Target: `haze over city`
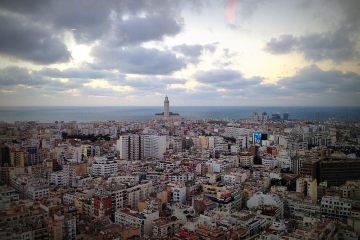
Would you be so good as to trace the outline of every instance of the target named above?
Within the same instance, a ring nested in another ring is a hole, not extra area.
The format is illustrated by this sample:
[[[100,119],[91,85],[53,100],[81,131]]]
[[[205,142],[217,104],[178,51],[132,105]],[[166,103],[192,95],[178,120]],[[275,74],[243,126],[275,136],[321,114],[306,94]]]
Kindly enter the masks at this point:
[[[171,96],[173,106],[360,106],[359,25],[359,0],[287,1],[283,0],[265,1],[236,0],[222,1],[160,1],[154,0],[144,1],[30,1],[2,0],[0,6],[0,106],[160,106],[165,95]]]

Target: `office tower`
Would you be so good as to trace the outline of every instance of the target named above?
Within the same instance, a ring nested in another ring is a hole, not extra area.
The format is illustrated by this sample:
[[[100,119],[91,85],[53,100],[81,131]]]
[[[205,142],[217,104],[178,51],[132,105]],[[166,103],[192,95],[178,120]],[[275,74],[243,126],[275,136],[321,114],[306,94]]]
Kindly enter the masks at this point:
[[[317,182],[323,182],[327,180],[328,186],[338,186],[343,184],[349,180],[355,180],[360,179],[360,159],[356,158],[348,158],[338,156],[340,157],[329,157],[322,159],[318,162],[316,174],[317,174]]]
[[[259,119],[259,116],[257,112],[254,112],[253,115],[253,120],[255,121],[259,121],[260,117]]]
[[[263,112],[262,115],[262,122],[264,122],[268,121],[268,117],[267,112]]]
[[[10,151],[9,147],[5,146],[1,146],[0,149],[0,166],[10,166]]]
[[[315,112],[314,115],[315,121],[319,121],[320,119],[320,112]]]
[[[273,113],[272,116],[272,120],[275,121],[281,120],[281,117],[279,113]]]
[[[36,146],[29,146],[25,148],[26,154],[26,160],[27,166],[37,165],[38,163],[38,150]]]
[[[289,113],[285,112],[284,114],[283,112],[283,120],[285,121],[289,120]]]

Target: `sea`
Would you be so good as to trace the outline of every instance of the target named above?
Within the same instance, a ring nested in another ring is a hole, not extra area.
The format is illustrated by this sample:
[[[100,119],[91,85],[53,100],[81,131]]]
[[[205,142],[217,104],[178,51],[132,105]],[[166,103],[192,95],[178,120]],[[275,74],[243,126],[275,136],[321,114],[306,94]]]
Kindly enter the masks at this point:
[[[45,123],[59,121],[74,121],[83,122],[113,120],[117,121],[126,120],[147,120],[152,118],[155,113],[162,112],[162,106],[143,106],[139,107],[129,106],[100,106],[92,107],[60,106],[58,107],[0,107],[0,121],[4,122],[27,121],[36,121]],[[329,119],[341,121],[360,121],[360,107],[268,107],[240,106],[172,106],[170,110],[179,114],[187,119],[244,119],[252,117],[254,112],[258,112],[260,116],[264,111],[269,115],[276,113],[282,114],[289,113],[290,119],[303,120],[329,120]]]

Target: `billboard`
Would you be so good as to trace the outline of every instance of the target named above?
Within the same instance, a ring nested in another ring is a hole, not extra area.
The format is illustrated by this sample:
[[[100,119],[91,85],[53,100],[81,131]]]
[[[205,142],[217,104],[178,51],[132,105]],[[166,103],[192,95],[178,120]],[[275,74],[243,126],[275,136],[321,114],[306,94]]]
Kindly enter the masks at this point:
[[[262,138],[262,134],[259,132],[254,132],[253,135],[253,143],[259,143],[260,145]]]

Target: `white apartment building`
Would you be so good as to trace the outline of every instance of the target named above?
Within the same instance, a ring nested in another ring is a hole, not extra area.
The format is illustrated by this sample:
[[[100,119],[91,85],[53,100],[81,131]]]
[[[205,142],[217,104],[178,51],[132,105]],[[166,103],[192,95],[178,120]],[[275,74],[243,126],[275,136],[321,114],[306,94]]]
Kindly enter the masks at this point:
[[[186,201],[186,188],[184,184],[178,184],[172,187],[172,192],[173,196],[172,199],[174,202],[178,202],[184,204]]]
[[[287,203],[288,209],[290,214],[294,216],[302,217],[306,216],[307,217],[320,217],[320,206],[317,204],[315,204],[310,201],[305,201],[302,199],[293,199],[289,198],[287,199]]]
[[[159,218],[159,212],[157,211],[145,210],[142,212],[134,211],[126,208],[115,212],[115,223],[125,225],[129,225],[140,226],[141,228],[141,233],[143,237],[145,235],[148,236],[151,234],[152,230],[153,221]]]
[[[153,158],[162,159],[163,157],[163,155],[166,151],[166,136],[150,135],[143,135],[142,138],[144,148],[143,146],[144,153],[143,154],[144,158]]]
[[[211,136],[208,138],[209,144],[209,149],[214,149],[214,148],[219,150],[223,150],[224,145],[224,141],[223,137],[219,136]]]
[[[183,172],[181,173],[176,174],[176,173],[170,175],[169,178],[171,181],[176,182],[180,181],[185,182],[190,181],[194,179],[194,173],[186,172]]]
[[[157,164],[157,168],[162,169],[166,169],[170,170],[173,169],[179,165],[179,163],[178,162],[168,161],[159,161]]]
[[[278,162],[276,158],[272,158],[267,157],[263,158],[262,159],[262,165],[263,165],[268,169],[273,169],[278,166]]]
[[[38,200],[43,198],[47,198],[49,195],[49,189],[47,185],[32,185],[34,186],[29,186],[27,191],[27,195],[33,200]]]
[[[248,174],[245,172],[239,173],[241,172],[232,172],[228,174],[224,174],[223,178],[223,182],[230,184],[234,184],[243,182],[248,178]]]
[[[253,163],[254,156],[250,153],[244,153],[239,156],[239,162],[240,166],[250,167],[251,166],[255,163]]]
[[[282,151],[279,151],[277,158],[278,159],[278,163],[281,168],[289,168],[290,170],[291,166],[291,161],[289,153],[285,150],[280,150]]]
[[[136,209],[138,206],[139,201],[142,200],[146,199],[154,190],[153,183],[150,181],[135,186],[127,189],[127,192],[128,204],[132,209]]]
[[[139,201],[140,201],[144,200],[150,196],[150,194],[154,192],[154,188],[153,185],[151,181],[146,181],[132,187],[126,188],[123,184],[116,186],[114,186],[114,188],[108,190],[111,196],[114,207],[113,211],[115,211],[121,209],[125,207],[128,207],[132,209],[137,209]]]
[[[51,173],[50,178],[50,183],[51,183],[57,186],[68,186],[69,184],[69,173],[68,169],[64,169],[64,170],[56,172]]]
[[[82,145],[82,154],[87,157],[99,157],[100,155],[100,146],[86,145]]]
[[[63,195],[63,203],[66,205],[73,205],[75,201],[76,197],[76,195],[74,194],[67,193]]]
[[[19,176],[11,179],[11,186],[15,188],[20,194],[30,198],[33,200],[37,200],[48,197],[49,195],[49,186],[46,180],[41,178],[30,178],[27,176]]]
[[[321,201],[321,213],[324,215],[331,217],[347,217],[351,215],[351,208],[352,206],[351,201],[341,198],[337,196],[324,196]]]
[[[95,158],[95,160],[92,164],[91,169],[91,173],[93,176],[97,176],[108,177],[113,174],[115,174],[118,170],[118,165],[116,161],[111,159],[108,159],[104,157],[97,157],[99,158]]]

